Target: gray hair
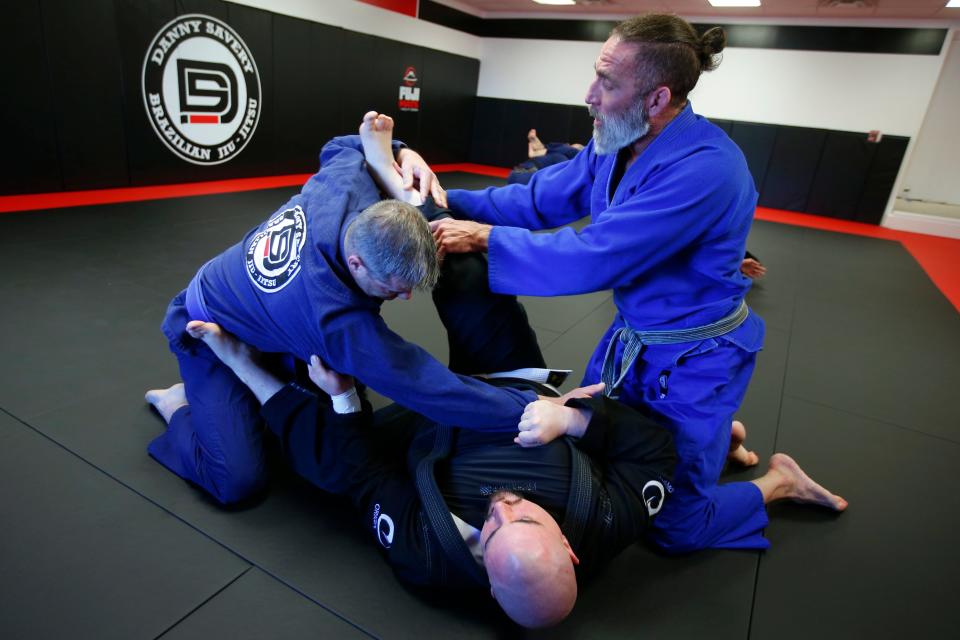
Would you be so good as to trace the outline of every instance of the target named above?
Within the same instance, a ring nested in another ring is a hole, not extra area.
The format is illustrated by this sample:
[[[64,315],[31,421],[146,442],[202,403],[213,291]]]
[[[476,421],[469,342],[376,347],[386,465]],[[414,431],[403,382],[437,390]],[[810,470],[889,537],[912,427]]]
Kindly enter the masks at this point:
[[[430,290],[436,284],[440,270],[436,244],[424,216],[415,206],[396,200],[383,200],[372,205],[360,213],[347,227],[344,243],[347,250],[357,254],[373,277],[382,282],[389,282],[392,276],[404,284],[416,288]]]

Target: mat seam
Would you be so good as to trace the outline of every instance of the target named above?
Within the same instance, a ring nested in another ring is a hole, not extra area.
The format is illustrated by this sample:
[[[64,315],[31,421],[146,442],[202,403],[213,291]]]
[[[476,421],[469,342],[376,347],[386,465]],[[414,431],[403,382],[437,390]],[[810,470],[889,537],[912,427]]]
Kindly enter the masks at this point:
[[[199,534],[250,565],[247,569],[255,567],[301,596],[350,626],[374,639],[378,636],[328,606],[323,604],[288,582],[211,535],[189,521],[92,462],[49,435],[0,406],[0,411],[71,455],[146,501]]]

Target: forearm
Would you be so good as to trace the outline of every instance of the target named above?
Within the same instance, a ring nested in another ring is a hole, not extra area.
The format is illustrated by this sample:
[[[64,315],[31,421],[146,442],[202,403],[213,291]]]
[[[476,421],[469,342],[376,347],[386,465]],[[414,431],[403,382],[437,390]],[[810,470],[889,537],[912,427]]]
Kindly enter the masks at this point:
[[[285,460],[296,473],[321,489],[336,494],[349,494],[364,475],[364,469],[372,466],[364,435],[370,422],[370,406],[366,403],[360,413],[338,414],[323,399],[294,383],[284,386],[263,405],[261,412],[269,429],[277,435]]]
[[[251,358],[229,358],[223,361],[246,386],[247,386],[257,399],[261,406],[265,404],[285,386],[284,382],[261,366]]]

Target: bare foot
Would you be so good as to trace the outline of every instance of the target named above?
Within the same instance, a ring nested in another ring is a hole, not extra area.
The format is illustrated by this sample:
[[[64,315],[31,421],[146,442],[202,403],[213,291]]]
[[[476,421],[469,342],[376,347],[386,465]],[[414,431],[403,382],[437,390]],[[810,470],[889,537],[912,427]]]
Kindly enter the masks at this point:
[[[546,155],[547,151],[545,146],[538,137],[535,129],[531,129],[528,133],[527,137],[528,141],[528,157],[533,158]]]
[[[745,467],[749,467],[757,465],[759,461],[759,457],[755,452],[747,450],[743,444],[746,437],[746,432],[744,424],[737,420],[733,420],[731,427],[731,440],[727,460]]]
[[[189,321],[185,328],[189,335],[206,343],[218,358],[229,367],[234,368],[248,363],[255,362],[259,354],[254,348],[239,340],[230,333],[225,331],[217,323],[198,321]]]
[[[188,404],[186,399],[184,383],[178,383],[166,389],[156,389],[148,390],[145,395],[145,400],[154,407],[163,418],[168,425],[173,414],[180,408]]]
[[[789,499],[799,503],[813,504],[841,511],[845,510],[848,505],[847,501],[841,497],[833,494],[811,479],[790,456],[782,453],[776,453],[771,457],[768,473],[763,477],[752,481],[759,486],[764,495],[765,503],[783,499]]]
[[[391,143],[393,134],[394,122],[391,117],[370,110],[363,117],[359,130],[361,140],[368,169],[380,188],[390,197],[418,206],[424,202],[417,190],[403,190],[402,185],[402,177],[397,171]]]

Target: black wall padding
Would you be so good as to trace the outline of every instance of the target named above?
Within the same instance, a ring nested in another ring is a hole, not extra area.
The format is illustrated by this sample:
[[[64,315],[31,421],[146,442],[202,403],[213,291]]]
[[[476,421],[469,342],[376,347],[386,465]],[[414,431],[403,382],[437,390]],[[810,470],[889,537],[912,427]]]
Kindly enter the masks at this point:
[[[744,122],[732,122],[727,134],[737,143],[745,155],[749,169],[754,179],[756,188],[759,192],[765,179],[777,132],[777,126],[773,125]]]
[[[102,77],[104,83],[118,82],[123,89],[124,103],[124,133],[128,156],[129,186],[173,183],[184,181],[210,179],[206,170],[214,167],[197,167],[174,156],[161,141],[153,130],[146,115],[141,88],[141,74],[143,57],[156,32],[165,24],[175,17],[175,3],[171,0],[96,0],[114,5],[120,45],[121,78]],[[123,184],[112,186],[128,186]]]
[[[584,107],[568,105],[489,98],[478,98],[472,151],[470,161],[506,167],[514,166],[527,158],[527,133],[532,128],[537,129],[538,136],[544,143],[557,142],[575,142],[586,144],[592,135],[592,121]]]
[[[64,190],[107,187],[128,182],[126,143],[123,134],[123,95],[120,84],[100,82],[101,77],[120,78],[120,51],[114,12],[111,5],[104,3],[79,3],[72,0],[44,0],[42,23],[50,67],[50,85],[53,89]]]
[[[778,129],[769,165],[760,191],[759,206],[805,212],[809,194],[820,158],[827,130],[783,126]]]
[[[866,177],[876,150],[877,144],[867,142],[865,135],[851,132],[831,131],[827,134],[819,165],[810,193],[807,205],[805,210],[810,213],[845,219],[856,219],[858,204],[866,182]]]
[[[369,46],[364,37],[358,38],[362,43],[346,38],[340,29],[278,15],[273,17],[271,39],[273,46],[273,90],[272,111],[262,115],[263,121],[258,126],[268,125],[275,147],[275,170],[270,172],[280,175],[315,169],[320,145],[331,137],[350,132],[341,127],[343,104],[353,104],[354,87],[348,86],[338,87],[338,70],[347,56],[353,54],[353,47]],[[265,98],[264,109],[269,104]]]
[[[714,119],[710,119],[711,122],[723,130],[730,136],[734,122],[729,120],[712,118]]]
[[[3,142],[0,146],[0,193],[12,194],[61,190],[63,185],[59,154],[55,116],[65,106],[55,104],[55,94],[49,84],[50,71],[45,51],[40,0],[21,0],[4,7],[4,20],[0,22],[0,76],[4,81],[3,97],[0,101],[0,116],[5,124]]]
[[[4,5],[4,20],[0,22],[0,67],[5,83],[0,112],[8,124],[0,155],[0,194],[34,193],[226,179],[316,171],[320,147],[332,136],[356,132],[363,113],[371,109],[386,112],[397,120],[397,136],[420,150],[433,162],[461,161],[469,155],[480,61],[397,41],[376,37],[217,0],[13,0]],[[180,14],[207,14],[227,22],[250,48],[260,75],[262,107],[256,131],[247,146],[228,162],[218,165],[193,165],[173,154],[155,133],[145,113],[141,77],[145,51],[160,28]],[[399,112],[399,91],[407,66],[415,66],[420,92],[420,112]]]
[[[430,86],[441,83],[445,89],[442,93],[438,92],[421,105],[421,126],[429,131],[422,130],[416,148],[433,163],[463,162],[470,154],[478,79],[479,65],[464,73],[463,57],[432,49],[424,49],[423,82]]]
[[[898,173],[909,142],[909,138],[896,136],[884,136],[881,141],[876,147],[876,152],[865,180],[863,191],[858,205],[855,220],[868,223],[879,224],[891,194],[894,182]]]
[[[742,150],[758,190],[760,206],[879,224],[892,191],[909,138],[885,135],[880,143],[867,143],[867,133],[850,132],[714,119],[710,121],[723,129]],[[583,107],[478,97],[471,161],[510,168],[526,157],[526,132],[534,127],[544,142],[562,141],[586,143],[591,137],[592,121]]]

